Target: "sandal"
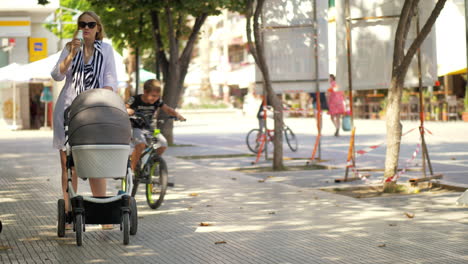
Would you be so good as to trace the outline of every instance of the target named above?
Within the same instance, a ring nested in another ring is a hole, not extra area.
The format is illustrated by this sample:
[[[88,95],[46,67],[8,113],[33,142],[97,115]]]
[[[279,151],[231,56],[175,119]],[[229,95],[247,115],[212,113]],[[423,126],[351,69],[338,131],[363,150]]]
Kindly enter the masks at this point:
[[[101,225],[101,229],[104,230],[111,230],[115,227],[114,226],[113,224],[104,224],[106,225]]]

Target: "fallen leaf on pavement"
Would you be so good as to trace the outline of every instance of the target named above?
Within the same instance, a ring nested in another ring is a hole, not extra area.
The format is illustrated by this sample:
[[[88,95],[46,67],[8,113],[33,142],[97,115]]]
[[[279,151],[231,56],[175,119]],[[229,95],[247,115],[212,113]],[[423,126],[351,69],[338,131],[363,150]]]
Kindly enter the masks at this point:
[[[389,224],[389,226],[393,226],[391,227],[397,226],[397,224]]]
[[[237,178],[233,177],[234,178],[230,178],[233,180],[237,180]]]
[[[200,195],[197,193],[190,193],[189,196],[193,196],[194,197]]]
[[[208,223],[204,222],[202,222],[201,221],[200,226],[212,226],[213,224]]]
[[[193,206],[192,208],[191,206],[186,209],[191,210],[192,210]]]
[[[456,160],[456,158],[454,157],[450,158],[453,160]]]
[[[0,250],[7,250],[12,249],[12,248],[8,246],[0,245]]]
[[[215,243],[216,245],[221,244],[225,244],[228,242],[224,241],[216,241]]]
[[[414,218],[415,214],[414,213],[412,214],[407,212],[403,213],[409,218]]]
[[[212,207],[212,205],[206,205],[206,207]]]
[[[386,247],[386,244],[382,243],[384,244],[379,244],[378,247]]]
[[[262,179],[257,181],[260,183],[266,182],[264,181],[266,180]]]
[[[269,212],[270,215],[276,214],[276,212]]]
[[[267,176],[266,179],[270,178],[274,178],[274,176]]]

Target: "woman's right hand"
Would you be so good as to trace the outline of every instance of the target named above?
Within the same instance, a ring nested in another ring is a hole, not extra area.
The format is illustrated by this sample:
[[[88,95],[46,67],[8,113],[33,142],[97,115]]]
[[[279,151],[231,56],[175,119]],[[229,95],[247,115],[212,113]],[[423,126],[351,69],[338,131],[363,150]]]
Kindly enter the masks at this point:
[[[71,44],[71,48],[70,52],[73,56],[74,57],[78,52],[79,51],[82,44],[80,39],[76,38],[78,31],[75,31],[73,38],[73,40],[69,43]]]

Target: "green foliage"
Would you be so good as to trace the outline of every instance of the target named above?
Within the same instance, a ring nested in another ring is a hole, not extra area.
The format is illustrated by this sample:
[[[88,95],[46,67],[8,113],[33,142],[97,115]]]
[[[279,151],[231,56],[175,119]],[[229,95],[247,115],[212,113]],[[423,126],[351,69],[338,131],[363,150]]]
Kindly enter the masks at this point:
[[[45,24],[46,28],[60,38],[72,38],[74,33],[77,28],[76,23],[76,19],[79,14],[84,11],[89,10],[93,11],[90,4],[85,0],[60,0],[60,6],[65,8],[55,10],[55,18],[53,22],[49,24]],[[38,0],[39,2],[43,2],[48,0]],[[60,30],[60,21],[62,27]]]

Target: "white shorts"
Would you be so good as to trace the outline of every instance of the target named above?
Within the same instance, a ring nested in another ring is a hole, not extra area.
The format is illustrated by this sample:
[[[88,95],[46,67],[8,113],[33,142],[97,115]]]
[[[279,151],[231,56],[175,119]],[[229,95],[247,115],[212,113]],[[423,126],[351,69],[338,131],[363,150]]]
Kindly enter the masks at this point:
[[[138,128],[133,128],[132,135],[132,147],[139,144],[144,144],[146,145],[147,143],[145,135],[142,129]],[[168,145],[167,141],[163,135],[161,134],[163,133],[159,133],[156,137],[158,139],[157,144],[157,148],[160,147],[167,147]]]

